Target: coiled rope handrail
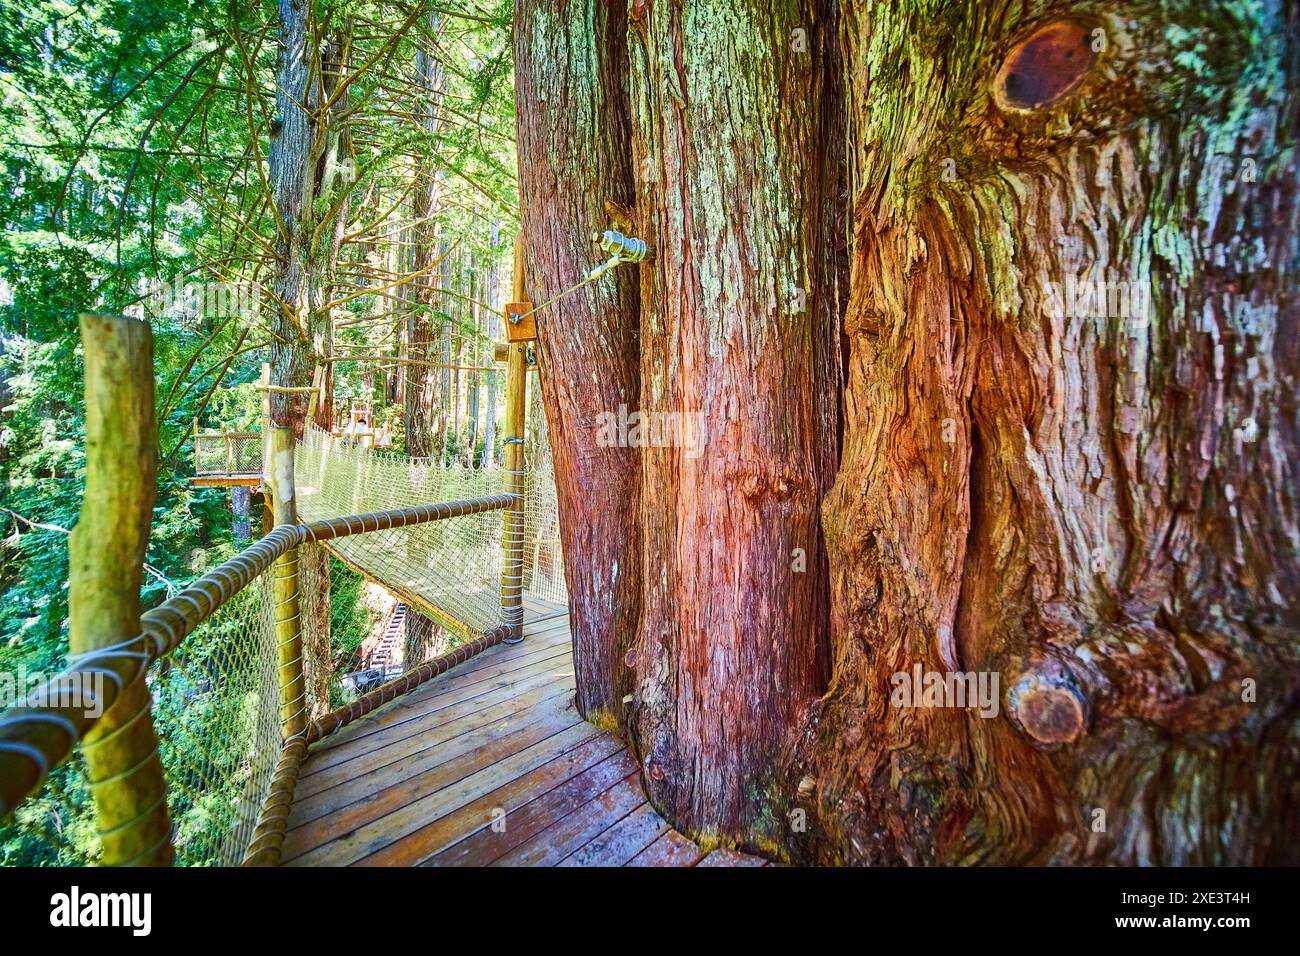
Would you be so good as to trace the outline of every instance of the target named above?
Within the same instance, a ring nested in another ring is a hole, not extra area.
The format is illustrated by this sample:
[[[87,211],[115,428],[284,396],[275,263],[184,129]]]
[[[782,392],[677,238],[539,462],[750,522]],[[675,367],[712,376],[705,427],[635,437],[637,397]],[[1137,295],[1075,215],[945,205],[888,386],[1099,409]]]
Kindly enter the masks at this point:
[[[14,707],[0,715],[0,820],[7,816],[43,783],[50,771],[67,759],[77,744],[112,707],[124,689],[143,677],[151,665],[176,649],[184,639],[286,553],[301,544],[390,529],[507,508],[518,499],[514,494],[501,494],[393,510],[344,516],[303,524],[281,524],[244,551],[200,577],[164,603],[141,616],[141,633],[123,642],[69,658],[69,668],[30,693],[26,700],[47,702],[39,705]],[[102,674],[102,699],[88,702],[85,688],[93,685],[84,678]]]
[[[481,636],[418,666],[357,699],[311,722],[304,734],[284,741],[267,797],[263,804],[244,862],[244,866],[274,866],[279,864],[298,776],[310,745],[336,732],[352,721],[405,694],[482,652],[501,643],[514,633],[513,626],[505,624],[484,632]]]

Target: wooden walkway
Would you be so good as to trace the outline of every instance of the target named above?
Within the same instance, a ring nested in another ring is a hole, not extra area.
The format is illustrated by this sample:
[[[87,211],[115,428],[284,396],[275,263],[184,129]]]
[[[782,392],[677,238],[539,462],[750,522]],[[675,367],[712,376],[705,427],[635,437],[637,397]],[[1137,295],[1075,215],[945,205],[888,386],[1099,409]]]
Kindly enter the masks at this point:
[[[282,855],[286,865],[763,866],[765,860],[724,850],[707,854],[671,828],[649,804],[640,786],[636,763],[621,740],[583,721],[573,707],[574,680],[567,615],[525,624],[525,642],[495,647],[358,721],[314,747],[300,774]]]

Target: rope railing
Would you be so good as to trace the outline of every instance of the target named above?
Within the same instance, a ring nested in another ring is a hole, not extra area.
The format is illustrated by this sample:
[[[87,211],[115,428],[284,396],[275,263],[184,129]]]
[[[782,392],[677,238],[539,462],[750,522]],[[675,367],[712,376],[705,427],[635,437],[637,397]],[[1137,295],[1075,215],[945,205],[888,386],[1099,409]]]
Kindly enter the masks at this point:
[[[501,625],[478,638],[424,663],[380,687],[310,723],[305,734],[284,741],[272,781],[244,860],[245,866],[273,866],[279,864],[298,775],[311,745],[336,732],[351,722],[392,701],[488,649],[501,643],[514,633],[512,625]]]
[[[534,613],[550,613],[566,605],[553,480],[543,428],[528,428],[525,348],[510,345],[503,468],[468,468],[384,455],[311,427],[295,449],[292,428],[271,424],[267,405],[262,433],[195,433],[195,472],[267,484],[280,523],[260,540],[195,580],[159,606],[141,615],[136,575],[147,547],[154,475],[140,469],[141,449],[157,444],[151,405],[152,338],[148,325],[117,316],[82,316],[87,372],[87,490],[73,545],[71,647],[65,669],[0,716],[0,826],[51,848],[41,863],[276,863],[298,772],[311,744],[500,642],[521,640],[526,596]],[[417,613],[403,613],[402,674],[376,688],[353,681],[349,704],[332,660],[329,552],[376,582]],[[113,490],[129,486],[130,504]]]
[[[140,634],[128,640],[69,659],[69,668],[28,695],[29,706],[14,707],[0,716],[0,820],[9,814],[42,784],[52,770],[68,758],[76,745],[116,703],[125,688],[144,678],[151,667],[174,653],[190,635],[266,573],[278,559],[299,545],[401,528],[504,509],[516,499],[502,494],[392,510],[342,516],[308,523],[278,526],[256,543],[199,578],[159,606],[141,616]],[[84,688],[98,687],[98,694],[89,708]]]

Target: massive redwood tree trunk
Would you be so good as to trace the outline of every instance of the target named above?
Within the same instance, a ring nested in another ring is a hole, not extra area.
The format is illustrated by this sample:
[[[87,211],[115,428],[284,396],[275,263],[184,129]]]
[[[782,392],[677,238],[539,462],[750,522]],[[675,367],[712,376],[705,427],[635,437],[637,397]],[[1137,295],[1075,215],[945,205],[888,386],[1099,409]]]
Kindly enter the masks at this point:
[[[642,455],[643,612],[635,657],[637,676],[633,733],[649,797],[678,827],[701,838],[760,844],[768,839],[776,758],[800,712],[825,686],[828,607],[817,511],[836,466],[839,373],[834,220],[840,161],[831,4],[721,0],[683,4],[633,3],[629,34],[638,181],[637,225],[652,244],[657,258],[642,268],[641,403],[654,428]]]
[[[732,0],[633,0],[627,22],[636,229],[657,253],[641,270],[640,405],[649,412],[703,413],[703,454],[669,421],[667,446],[642,449],[640,540],[615,539],[641,558],[641,607],[630,728],[651,800],[681,829],[804,861],[855,863],[1296,863],[1299,843],[1300,567],[1297,262],[1300,29],[1294,4],[1212,5],[1186,0],[1141,5],[850,0],[822,5]],[[621,43],[568,4],[559,26],[532,17],[518,34],[525,110],[545,97],[550,128],[521,115],[521,157],[573,156],[572,141],[622,144],[623,128],[567,85]],[[571,423],[615,403],[587,404],[606,346],[570,337],[549,381],[548,411],[569,431],[558,468],[577,489],[602,488],[608,475],[581,468],[596,449]],[[557,180],[583,196],[529,260],[550,292],[577,278],[570,235],[610,181],[560,164],[539,172],[524,163],[523,201],[554,209]],[[568,535],[569,577],[583,576],[584,541]],[[829,601],[819,580],[818,508],[829,567]],[[847,297],[837,282],[846,237]]]
[[[843,467],[824,509],[834,595],[834,674],[831,689],[789,775],[795,803],[816,811],[821,825],[784,843],[804,859],[878,863],[1063,862],[1260,863],[1297,860],[1296,727],[1300,609],[1296,394],[1297,355],[1297,23],[1294,5],[1181,3],[1073,6],[970,1],[936,19],[930,4],[851,0],[842,5],[852,164],[852,284],[845,326],[851,345]],[[997,712],[908,704],[893,692],[917,664],[924,670],[998,676]]]
[[[630,674],[622,661],[638,621],[641,565],[637,530],[640,468],[635,449],[597,444],[600,414],[623,407],[635,408],[638,402],[637,305],[636,275],[625,268],[537,313],[542,390],[554,460],[569,594],[580,713],[609,727],[620,724]],[[626,64],[625,23],[620,4],[596,0],[518,0],[515,27],[518,151],[528,294],[539,304],[579,281],[600,257],[591,232],[604,227],[604,201],[627,205],[632,197],[625,85]]]

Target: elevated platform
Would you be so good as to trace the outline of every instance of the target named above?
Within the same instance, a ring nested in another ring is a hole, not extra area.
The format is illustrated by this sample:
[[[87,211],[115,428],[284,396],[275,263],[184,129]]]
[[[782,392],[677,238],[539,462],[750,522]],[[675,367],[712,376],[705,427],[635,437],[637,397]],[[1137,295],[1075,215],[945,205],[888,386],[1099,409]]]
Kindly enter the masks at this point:
[[[249,475],[208,475],[196,476],[189,479],[190,487],[248,487],[254,490],[259,490],[261,483],[261,477],[259,473]]]
[[[558,866],[764,866],[768,861],[726,850],[707,853],[671,828],[645,800],[634,759],[619,739],[582,720],[573,707],[574,678],[568,617],[549,615],[535,605],[521,645],[499,645],[357,721],[313,747],[299,777],[282,853],[284,865]]]

